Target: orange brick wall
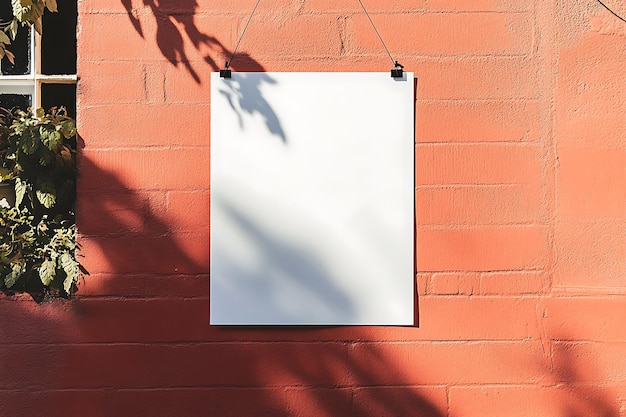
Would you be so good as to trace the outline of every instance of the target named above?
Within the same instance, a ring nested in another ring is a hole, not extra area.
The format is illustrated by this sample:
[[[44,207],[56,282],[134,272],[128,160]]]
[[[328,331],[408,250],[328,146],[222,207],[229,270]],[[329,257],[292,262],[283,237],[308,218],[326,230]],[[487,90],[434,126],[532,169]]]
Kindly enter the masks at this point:
[[[25,297],[1,300],[0,416],[151,416],[256,417],[260,416],[595,417],[626,417],[626,26],[593,0],[523,2],[510,0],[363,0],[395,58],[418,77],[416,112],[416,205],[419,327],[225,328],[208,326],[209,148],[209,74],[222,66],[231,53],[255,0],[80,0],[78,117],[81,140],[78,223],[84,264],[89,271],[75,300],[36,304]],[[264,0],[260,5],[232,66],[237,71],[389,71],[390,62],[356,0]],[[624,2],[605,0],[616,12],[626,15]]]

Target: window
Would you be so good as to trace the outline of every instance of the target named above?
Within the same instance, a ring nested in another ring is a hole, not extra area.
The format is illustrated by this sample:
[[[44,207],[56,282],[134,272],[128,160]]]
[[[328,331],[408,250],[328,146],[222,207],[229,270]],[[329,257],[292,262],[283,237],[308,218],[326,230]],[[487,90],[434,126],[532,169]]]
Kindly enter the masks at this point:
[[[16,107],[24,109],[28,107],[49,109],[49,107],[65,105],[71,118],[76,116],[76,43],[77,1],[59,2],[59,13],[45,12],[43,18],[43,37],[27,26],[20,27],[16,38],[8,48],[15,54],[15,64],[11,63],[6,57],[0,61],[0,106],[9,109]],[[0,5],[0,19],[6,22],[13,18],[10,1],[3,1]]]

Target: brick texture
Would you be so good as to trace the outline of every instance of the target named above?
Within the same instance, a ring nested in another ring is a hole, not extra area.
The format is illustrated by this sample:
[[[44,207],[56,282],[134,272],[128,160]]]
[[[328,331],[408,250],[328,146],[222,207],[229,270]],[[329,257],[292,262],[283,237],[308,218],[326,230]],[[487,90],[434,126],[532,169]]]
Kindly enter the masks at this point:
[[[82,261],[89,272],[74,299],[35,302],[27,295],[0,296],[0,416],[271,417],[399,416],[626,417],[625,245],[626,225],[624,50],[626,27],[597,3],[583,0],[559,2],[404,0],[362,0],[393,54],[417,79],[415,119],[416,241],[416,326],[248,327],[209,326],[210,75],[228,60],[256,2],[252,0],[96,0],[79,2],[78,65],[79,194],[77,212]],[[392,64],[356,0],[282,0],[261,3],[233,62],[234,71],[388,71]],[[608,4],[624,16],[626,9],[616,1]]]

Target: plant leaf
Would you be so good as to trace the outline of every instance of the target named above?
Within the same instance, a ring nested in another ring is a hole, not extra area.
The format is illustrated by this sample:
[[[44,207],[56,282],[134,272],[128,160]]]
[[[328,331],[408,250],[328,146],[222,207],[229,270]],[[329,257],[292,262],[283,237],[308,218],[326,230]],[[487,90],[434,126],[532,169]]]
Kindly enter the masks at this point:
[[[37,148],[39,143],[37,135],[29,129],[24,131],[20,137],[20,142],[22,151],[27,155],[32,155]]]
[[[11,288],[22,275],[25,271],[25,263],[21,262],[16,262],[11,265],[11,270],[4,278],[4,283],[7,288]]]
[[[19,177],[15,179],[15,207],[19,208],[19,207],[22,202],[26,192],[27,188],[27,184],[24,180],[23,182]]]
[[[11,37],[11,39],[15,40],[17,33],[19,25],[17,20],[15,19],[14,18],[11,22],[11,23],[7,29]]]
[[[4,50],[4,53],[6,57],[9,61],[10,63],[14,65],[15,63],[15,56],[12,52],[8,50]]]
[[[42,205],[47,208],[50,208],[54,206],[56,202],[56,188],[52,180],[48,177],[38,177],[36,182],[35,189],[37,198]]]
[[[13,171],[7,168],[0,167],[0,182],[7,180],[10,180],[13,176]]]
[[[74,257],[69,252],[65,252],[60,255],[59,260],[60,265],[66,274],[67,276],[64,282],[64,289],[68,295],[70,294],[74,283],[78,282],[80,269],[79,264]]]
[[[71,119],[66,119],[60,123],[62,135],[67,139],[68,139],[75,135],[76,133],[75,124],[73,120]]]
[[[55,0],[47,0],[45,1],[46,7],[50,12],[57,12],[58,10],[57,1]]]
[[[43,144],[48,147],[48,149],[52,150],[56,150],[61,146],[62,142],[62,137],[61,133],[56,130],[52,129],[47,129],[41,125],[40,129],[40,133],[41,139]]]
[[[39,268],[39,275],[42,283],[47,286],[52,282],[56,275],[56,262],[52,260],[45,260]]]
[[[9,38],[5,33],[4,31],[0,31],[0,43],[7,44],[11,43]]]

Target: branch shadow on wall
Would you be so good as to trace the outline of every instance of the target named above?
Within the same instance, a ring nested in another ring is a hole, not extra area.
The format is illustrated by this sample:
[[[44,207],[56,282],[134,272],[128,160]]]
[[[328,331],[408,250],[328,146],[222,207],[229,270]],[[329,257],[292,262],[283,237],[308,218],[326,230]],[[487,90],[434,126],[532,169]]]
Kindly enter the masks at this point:
[[[175,67],[182,65],[197,84],[201,84],[200,76],[185,51],[186,37],[197,51],[207,49],[211,52],[204,53],[203,60],[214,72],[225,67],[218,65],[218,59],[230,59],[233,51],[228,49],[219,39],[202,31],[195,22],[195,15],[198,8],[197,0],[143,0],[143,5],[148,7],[157,24],[156,43],[164,58]],[[264,118],[267,128],[286,144],[286,137],[277,115],[262,94],[262,88],[276,83],[268,74],[252,78],[242,75],[226,82],[227,88],[220,91],[239,116],[240,125],[243,129],[243,114],[253,115],[257,114]],[[247,53],[239,51],[229,68],[235,71],[256,72],[265,72],[264,67]],[[132,0],[121,0],[132,26],[141,37],[145,37],[143,29]]]
[[[568,417],[620,417],[620,406],[616,399],[617,395],[600,375],[611,371],[603,368],[593,360],[584,360],[586,355],[578,350],[584,350],[586,343],[566,342],[572,338],[561,334],[552,336],[552,344],[553,368],[550,372],[554,375],[558,387],[562,387],[566,392],[568,400],[562,404],[563,416]]]
[[[381,415],[413,415],[425,417],[445,417],[435,405],[414,388],[388,390],[368,387],[377,377],[368,372],[368,365],[351,359],[344,342],[332,342],[337,349],[316,349],[320,356],[304,356],[301,348],[321,333],[320,337],[338,340],[345,336],[346,328],[296,327],[225,327],[208,325],[208,282],[203,293],[194,294],[193,299],[180,303],[167,292],[159,293],[158,285],[151,289],[149,281],[164,273],[173,281],[188,275],[206,274],[207,266],[194,260],[172,236],[176,233],[151,205],[143,193],[129,188],[117,174],[103,168],[83,154],[80,160],[81,178],[79,190],[84,199],[80,201],[78,225],[84,240],[90,241],[91,254],[95,243],[106,262],[108,271],[100,271],[81,285],[76,299],[71,301],[73,314],[78,318],[83,339],[115,344],[120,342],[132,344],[117,354],[100,358],[88,364],[89,384],[105,381],[116,390],[104,389],[105,413],[123,416],[123,398],[130,402],[147,401],[141,405],[146,415],[188,416],[203,410],[204,415],[220,417],[254,415],[290,416],[294,413],[320,416],[355,415],[370,417]],[[282,244],[240,213],[231,210],[231,214],[255,243],[264,249],[269,262],[283,263],[285,257],[295,261],[288,268],[302,269],[302,273],[319,274],[320,266],[311,263],[307,254]],[[148,289],[144,302],[120,297],[118,308],[111,308],[111,300],[99,301],[97,293],[82,297],[80,290],[91,286],[90,279],[103,280],[99,288],[107,295],[107,287],[120,288],[119,282],[139,273]],[[46,350],[46,361],[52,369],[47,374],[51,389],[68,388],[75,390],[75,396],[83,395],[79,386],[54,386],[55,377],[70,385],[63,373],[63,344]],[[376,359],[401,380],[404,371],[388,360],[383,349],[372,347],[377,353]],[[213,346],[232,339],[242,341],[228,350],[242,353],[210,354],[217,352]],[[164,302],[183,307],[178,316],[162,317]],[[245,354],[251,336],[268,340],[254,348],[252,354]],[[342,386],[346,367],[353,378],[353,386]],[[148,383],[155,397],[148,397],[138,389]],[[262,353],[275,357],[280,352],[280,361],[268,362]],[[162,342],[176,339],[176,350]],[[146,325],[145,317],[155,317],[155,325]],[[337,302],[346,303],[335,288]],[[35,381],[24,380],[24,391]],[[101,302],[108,306],[105,319],[103,307],[98,307]],[[196,314],[190,315],[187,309],[191,303]],[[167,376],[152,381],[148,375]],[[279,386],[287,380],[292,381],[289,387]],[[92,410],[92,415],[101,415],[103,410]],[[56,341],[64,336],[56,335],[51,337]],[[293,398],[300,398],[304,401],[293,403]],[[357,332],[367,338],[366,330]],[[69,318],[66,326],[75,326]],[[245,414],[252,408],[256,414]],[[285,390],[293,392],[285,397]],[[101,402],[92,407],[103,407]],[[138,333],[143,339],[134,339]]]
[[[395,395],[389,396],[389,390],[367,387],[372,381],[367,365],[350,359],[345,352],[345,328],[214,327],[208,325],[208,282],[205,290],[183,303],[158,300],[172,295],[149,290],[145,302],[132,302],[120,293],[119,308],[108,309],[104,319],[97,300],[81,299],[80,288],[76,302],[83,332],[89,340],[109,341],[103,338],[109,328],[114,329],[115,340],[132,344],[115,357],[109,355],[89,364],[90,381],[109,380],[112,370],[119,370],[112,384],[115,390],[105,389],[107,414],[124,416],[123,401],[115,397],[125,395],[129,404],[140,402],[145,416],[159,415],[178,416],[201,415],[227,417],[266,415],[274,417],[301,415],[331,416],[354,415],[365,417],[414,415],[424,417],[445,417],[436,405],[415,389],[394,389]],[[78,222],[79,229],[86,239],[98,247],[107,264],[102,293],[109,294],[108,288],[134,274],[140,274],[146,280],[153,280],[160,274],[182,274],[202,274],[208,272],[208,266],[193,260],[173,237],[174,230],[154,209],[143,192],[128,187],[117,173],[104,169],[95,161],[82,154],[80,160],[82,201]],[[198,6],[195,0],[144,0],[157,22],[156,42],[164,58],[175,67],[182,67],[200,85],[199,70],[193,66],[185,52],[184,36],[188,37],[197,50],[206,45],[215,52],[204,57],[204,62],[214,71],[219,69],[215,56],[230,56],[231,52],[216,38],[202,33],[195,23],[194,14]],[[246,86],[246,95],[235,85],[224,93],[242,113],[262,115],[270,131],[287,143],[280,121],[262,95],[262,83],[273,83],[270,78],[261,77],[258,86]],[[286,266],[289,270],[302,268],[318,272],[319,268],[307,256],[267,235],[249,220],[234,213],[234,217],[253,240],[265,248],[268,256],[282,258],[287,254],[297,262]],[[277,361],[270,362],[260,354],[228,354],[231,349],[215,356],[213,346],[227,340],[243,341],[232,346],[245,348],[253,333],[269,343],[260,343],[252,350],[272,353]],[[321,349],[315,357],[303,355],[302,346],[315,339],[321,331],[320,340],[340,340],[334,343],[341,351]],[[241,52],[231,67],[235,71],[261,72],[265,69],[249,55]],[[135,31],[144,37],[143,29],[130,0],[121,0]],[[400,379],[404,371],[394,365],[381,348],[371,347],[378,352],[377,360]],[[163,304],[169,302],[182,308],[171,316],[163,317]],[[341,386],[346,366],[353,377],[352,386]],[[151,374],[172,377],[145,383],[146,369]],[[294,383],[287,387],[274,383],[286,378]],[[175,340],[178,346],[172,350],[162,341]],[[146,325],[145,317],[153,317],[159,325]],[[154,387],[148,394],[138,389],[147,385]],[[134,345],[136,334],[141,334],[141,344]],[[294,403],[291,398],[302,398],[308,401]],[[355,332],[366,338],[368,333],[364,330]],[[96,409],[91,415],[102,415],[102,409]],[[345,302],[340,294],[335,294],[339,303]],[[192,316],[187,309],[191,303],[194,307]],[[64,362],[48,361],[62,367]],[[286,390],[291,390],[294,396],[285,395]],[[133,369],[121,369],[123,363]],[[183,374],[182,382],[174,377]]]
[[[139,192],[126,187],[116,174],[101,168],[89,158],[82,154],[79,164],[82,186],[79,190],[79,202],[77,212],[77,223],[79,231],[86,241],[97,243],[104,255],[112,273],[140,273],[144,272],[164,275],[179,273],[206,273],[208,265],[200,263],[187,255],[174,238],[174,232],[164,219],[155,214],[150,202],[149,192]]]
[[[275,327],[216,327],[207,325],[208,290],[195,296],[196,315],[183,310],[163,319],[163,302],[148,299],[126,306],[124,296],[118,300],[119,308],[106,310],[108,326],[115,329],[116,341],[131,344],[116,354],[100,358],[88,365],[89,382],[103,380],[116,389],[102,388],[103,402],[93,404],[91,415],[124,415],[124,404],[143,402],[138,417],[157,415],[180,416],[197,415],[201,409],[204,415],[226,417],[261,415],[280,417],[303,415],[322,417],[349,415],[368,417],[381,416],[463,417],[449,413],[444,403],[430,399],[433,381],[423,386],[413,370],[405,368],[406,360],[397,361],[398,355],[392,343],[367,342],[379,339],[369,328]],[[124,279],[129,269],[137,265],[150,271],[151,265],[175,265],[189,275],[207,267],[194,261],[171,236],[175,231],[155,212],[140,193],[127,187],[117,174],[103,169],[85,156],[81,161],[84,178],[100,198],[96,207],[83,207],[84,214],[94,218],[112,232],[89,237],[101,246],[117,279]],[[551,335],[551,341],[559,343],[558,359],[551,368],[544,368],[542,373],[556,380],[554,385],[538,385],[549,396],[556,394],[554,409],[566,417],[619,417],[619,405],[612,394],[587,375],[596,373],[595,365],[581,359],[578,344],[561,342],[572,338],[562,335]],[[64,374],[65,342],[63,334],[51,334],[51,329],[72,326],[72,318],[50,325],[48,316],[30,312],[37,323],[28,327],[40,337],[36,343],[53,343],[52,347],[28,346],[39,359],[35,362],[19,361],[1,365],[11,371],[6,375],[20,375],[18,383],[12,382],[11,390],[29,393],[35,385],[40,389],[72,389],[74,398],[85,394],[79,386],[56,385],[55,378]],[[294,248],[283,248],[262,230],[238,213],[233,213],[237,220],[260,245],[269,245],[269,253],[293,252]],[[91,314],[102,309],[81,308],[79,291],[78,310],[83,330],[102,344],[102,318]],[[130,335],[146,330],[145,317],[156,317],[160,323],[155,334],[141,335],[154,340],[138,343]],[[10,308],[2,314],[8,327],[23,328],[24,313]],[[17,417],[37,414],[46,402],[36,397],[24,410],[11,415]],[[22,344],[15,334],[1,333],[3,339]],[[480,362],[494,359],[482,357],[466,359],[479,368]],[[121,245],[119,232],[137,246]],[[32,345],[32,335],[22,332],[17,335]],[[140,388],[151,386],[150,394],[145,394]],[[422,361],[416,369],[430,369]],[[162,375],[152,381],[146,374]],[[530,388],[526,385],[510,388],[524,390]],[[175,340],[175,347],[170,346],[164,341]],[[129,231],[134,219],[141,221]],[[144,280],[153,279],[149,273],[144,273]],[[162,248],[168,247],[168,254],[163,257]],[[41,379],[41,369],[47,370],[45,378]],[[429,360],[415,355],[414,361]],[[168,292],[151,296],[168,297]],[[9,347],[10,351],[24,348],[20,346]],[[158,239],[154,246],[146,242]],[[104,189],[109,195],[100,195]]]
[[[203,55],[204,62],[210,66],[214,72],[224,67],[224,65],[218,65],[216,56],[225,59],[231,57],[232,51],[225,47],[217,38],[202,31],[195,22],[195,15],[199,6],[196,0],[143,0],[142,5],[147,6],[154,17],[157,25],[156,42],[163,56],[174,66],[182,64],[196,82],[200,84],[200,78],[196,70],[192,65],[185,51],[185,37],[189,39],[195,49],[199,51],[205,47],[212,51]],[[146,38],[141,23],[137,15],[138,8],[133,4],[136,0],[120,0],[126,11],[129,19],[136,32],[143,38]],[[230,68],[242,71],[262,71],[260,64],[250,57],[248,53],[238,52],[236,61],[236,65]],[[182,31],[177,27],[182,25]]]
[[[178,0],[174,1],[160,0],[143,0],[143,6],[148,7],[156,20],[157,25],[156,42],[164,57],[174,66],[183,65],[196,82],[200,84],[200,78],[196,70],[192,65],[185,51],[185,43],[183,33],[191,42],[197,51],[204,46],[212,49],[216,48],[223,49],[221,43],[214,37],[201,32],[195,22],[194,16],[198,6],[197,0]],[[136,9],[133,4],[133,0],[121,0],[131,23],[136,31],[141,37],[145,37],[141,22],[136,13]],[[217,65],[212,56],[207,55],[203,58],[213,69],[217,70]],[[183,26],[183,32],[178,28],[176,24]]]
[[[377,366],[342,351],[319,349],[316,356],[307,356],[301,350],[312,342],[342,348],[356,341],[374,339],[368,329],[330,328],[222,328],[208,325],[208,282],[203,292],[195,293],[191,300],[177,300],[168,292],[149,291],[151,296],[131,304],[123,293],[116,302],[121,308],[92,310],[81,307],[81,292],[71,303],[78,304],[78,313],[88,342],[117,344],[117,355],[107,355],[88,362],[90,387],[62,385],[54,381],[67,371],[67,348],[76,356],[81,347],[66,345],[63,332],[50,334],[51,330],[75,326],[76,316],[65,318],[64,325],[50,326],[49,317],[34,314],[28,309],[9,309],[2,314],[6,326],[24,329],[23,317],[31,314],[36,324],[28,323],[29,335],[1,332],[2,340],[11,340],[16,354],[24,355],[24,349],[31,349],[38,360],[17,362],[6,355],[2,367],[12,369],[13,378],[4,380],[13,391],[28,393],[36,386],[40,390],[72,390],[73,401],[83,394],[87,399],[99,390],[106,399],[100,403],[84,401],[93,412],[75,415],[129,415],[124,403],[139,411],[137,417],[159,415],[177,416],[204,415],[226,417],[264,415],[275,417],[299,415],[328,416],[352,415],[365,417],[386,416],[454,417],[426,396],[390,352],[383,343],[368,345],[368,356]],[[186,275],[206,275],[209,266],[193,258],[175,238],[172,226],[152,205],[144,193],[128,186],[117,173],[106,170],[84,155],[80,157],[81,182],[78,227],[87,239],[99,248],[111,276],[103,284],[114,286],[113,280],[124,280],[128,275],[141,274],[145,281],[162,274],[176,281]],[[183,37],[176,24],[180,24],[196,48],[207,44],[223,55],[230,53],[216,38],[203,34],[195,24],[193,15],[199,4],[194,0],[143,0],[157,19],[157,43],[164,57],[174,66],[181,64],[198,84],[200,79],[185,53]],[[283,248],[270,236],[266,236],[246,219],[238,219],[254,239],[274,253],[293,252],[293,248]],[[12,417],[39,415],[48,406],[45,395],[39,403],[0,401],[18,405]],[[244,53],[232,69],[263,72],[263,67]],[[592,407],[601,412],[597,417],[616,417],[615,410],[600,397],[593,397]],[[135,15],[130,0],[121,0],[136,31],[143,36],[141,22]],[[578,387],[577,374],[567,367],[562,378]],[[570,404],[563,404],[568,417],[583,415]],[[262,102],[253,99],[251,108],[267,113]],[[204,61],[214,70],[219,69],[214,58],[207,56]],[[109,382],[103,389],[93,383],[102,379]],[[589,393],[580,387],[578,395],[589,399]],[[346,370],[352,376],[347,384],[342,375]],[[153,318],[158,324],[146,325],[146,317]],[[180,311],[163,306],[168,303],[181,307]],[[101,339],[109,331],[116,340]],[[171,13],[175,10],[188,9],[189,13]],[[66,409],[58,409],[67,417],[72,417]],[[384,369],[385,379],[374,371]],[[51,343],[44,350],[37,343]],[[288,387],[275,381],[291,381]],[[20,336],[29,346],[20,346]],[[40,337],[32,341],[32,331]],[[256,351],[269,352],[268,358]],[[173,314],[164,318],[163,311]],[[293,400],[304,397],[308,401]]]

